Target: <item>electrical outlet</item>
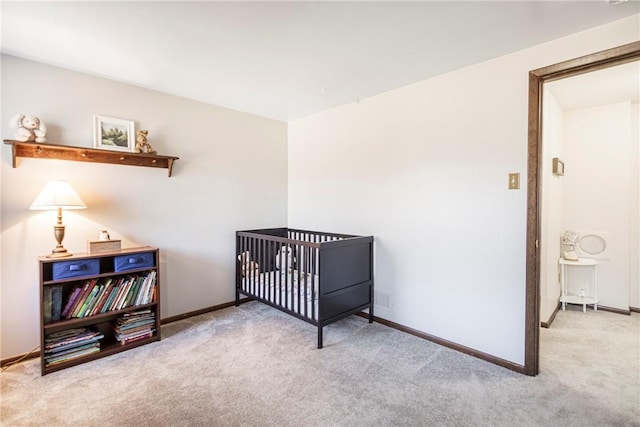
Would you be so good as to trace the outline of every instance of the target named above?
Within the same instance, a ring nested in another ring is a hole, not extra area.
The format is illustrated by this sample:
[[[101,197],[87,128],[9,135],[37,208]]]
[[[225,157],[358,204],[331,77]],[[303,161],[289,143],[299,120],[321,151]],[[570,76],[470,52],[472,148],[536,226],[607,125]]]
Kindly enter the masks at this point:
[[[520,174],[518,173],[509,173],[509,183],[508,188],[511,189],[519,189],[520,187]]]

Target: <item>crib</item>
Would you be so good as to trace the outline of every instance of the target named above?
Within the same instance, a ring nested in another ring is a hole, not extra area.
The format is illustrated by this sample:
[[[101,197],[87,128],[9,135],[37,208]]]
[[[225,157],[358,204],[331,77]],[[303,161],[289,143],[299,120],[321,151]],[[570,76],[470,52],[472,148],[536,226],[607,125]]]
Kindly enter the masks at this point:
[[[373,237],[320,232],[285,228],[236,231],[236,296],[235,305],[238,306],[242,295],[262,302],[307,322],[317,326],[317,349],[323,348],[323,327],[345,317],[368,309],[368,319],[371,324],[374,318],[373,295],[374,290],[373,267]]]

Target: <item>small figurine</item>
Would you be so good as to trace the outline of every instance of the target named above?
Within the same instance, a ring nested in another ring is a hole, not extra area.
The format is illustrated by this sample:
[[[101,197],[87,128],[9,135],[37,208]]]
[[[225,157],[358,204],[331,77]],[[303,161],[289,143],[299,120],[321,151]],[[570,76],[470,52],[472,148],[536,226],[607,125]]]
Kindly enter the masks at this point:
[[[15,128],[14,139],[23,142],[34,141],[38,143],[42,143],[46,142],[46,127],[43,121],[37,117],[23,114],[17,114],[10,120],[9,124],[11,128]]]
[[[136,135],[136,142],[134,152],[138,153],[151,154],[156,154],[156,151],[152,149],[151,145],[148,142],[147,135],[148,137],[148,130],[139,130]]]
[[[103,230],[99,233],[98,240],[101,241],[106,241],[110,240],[110,236],[107,230]]]

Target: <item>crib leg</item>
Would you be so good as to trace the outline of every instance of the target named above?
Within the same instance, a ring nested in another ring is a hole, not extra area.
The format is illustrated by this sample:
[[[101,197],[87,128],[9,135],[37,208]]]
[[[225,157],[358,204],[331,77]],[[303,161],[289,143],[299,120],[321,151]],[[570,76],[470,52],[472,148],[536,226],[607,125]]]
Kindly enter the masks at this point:
[[[323,347],[323,328],[322,326],[318,326],[318,342],[317,347],[318,349],[322,349]]]
[[[374,311],[373,304],[371,304],[369,308],[369,312],[368,321],[369,323],[373,323],[374,321]]]
[[[235,297],[235,306],[238,307],[239,305],[240,295],[238,289],[239,288],[236,288]]]

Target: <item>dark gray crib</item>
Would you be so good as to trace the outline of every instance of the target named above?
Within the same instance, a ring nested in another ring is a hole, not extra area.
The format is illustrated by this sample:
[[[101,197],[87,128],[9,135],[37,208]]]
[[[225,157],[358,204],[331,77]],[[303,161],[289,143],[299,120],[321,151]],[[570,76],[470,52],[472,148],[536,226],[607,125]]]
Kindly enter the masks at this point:
[[[258,300],[317,326],[318,330],[318,349],[323,347],[323,326],[369,308],[369,323],[373,322],[373,237],[309,231],[285,228],[236,231],[236,307],[242,295]]]

